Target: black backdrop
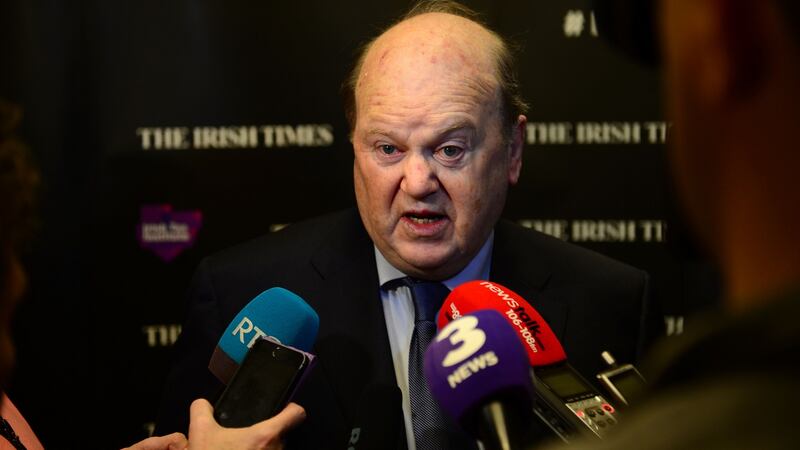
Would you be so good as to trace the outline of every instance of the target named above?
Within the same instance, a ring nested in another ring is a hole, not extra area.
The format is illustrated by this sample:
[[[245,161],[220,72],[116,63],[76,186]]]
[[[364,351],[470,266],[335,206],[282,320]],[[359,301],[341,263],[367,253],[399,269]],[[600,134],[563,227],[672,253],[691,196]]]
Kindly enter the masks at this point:
[[[21,133],[31,147],[43,171],[42,230],[27,260],[32,287],[14,322],[19,364],[8,391],[49,448],[114,448],[145,437],[152,426],[172,343],[180,330],[183,293],[200,257],[292,222],[352,205],[352,156],[338,90],[358,46],[406,9],[408,2],[368,0],[281,2],[187,0],[161,1],[45,1],[3,0],[0,9],[0,96],[21,104],[26,114]],[[661,110],[658,72],[629,61],[598,37],[587,0],[507,0],[465,2],[484,13],[490,24],[521,44],[520,73],[524,95],[532,106],[521,184],[512,190],[504,216],[649,270],[670,334],[680,333],[686,313],[714,303],[717,296],[715,271],[691,252],[672,203],[664,156],[671,129]]]

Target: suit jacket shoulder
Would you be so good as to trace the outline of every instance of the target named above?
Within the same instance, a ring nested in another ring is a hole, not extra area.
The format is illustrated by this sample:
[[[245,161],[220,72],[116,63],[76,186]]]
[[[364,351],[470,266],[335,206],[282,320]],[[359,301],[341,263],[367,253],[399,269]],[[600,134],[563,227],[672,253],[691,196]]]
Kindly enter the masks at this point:
[[[265,289],[277,286],[285,287],[295,292],[310,303],[320,299],[303,296],[303,284],[314,278],[326,277],[335,267],[336,260],[342,258],[353,258],[371,251],[371,243],[354,210],[347,210],[291,224],[278,232],[270,233],[223,250],[206,258],[201,262],[198,272],[207,272],[211,289],[225,296],[225,307],[234,308],[233,316],[248,302]]]
[[[495,230],[495,241],[492,262],[492,279],[516,290],[540,312],[564,346],[571,363],[588,378],[605,368],[599,353],[608,349],[620,362],[635,362],[660,331],[660,320],[651,306],[647,273],[598,253],[506,221],[500,221]]]
[[[223,386],[207,369],[207,364],[220,336],[229,322],[247,303],[264,290],[278,286],[291,290],[305,300],[320,316],[320,328],[313,352],[318,356],[318,363],[298,393],[297,401],[306,408],[307,420],[291,436],[294,445],[301,448],[313,448],[337,438],[344,445],[363,387],[370,384],[396,384],[378,286],[373,247],[355,208],[294,224],[278,232],[269,234],[225,250],[204,259],[198,267],[189,291],[184,328],[176,344],[173,368],[167,380],[156,432],[161,433],[188,430],[188,406],[194,398],[202,396],[213,401]]]

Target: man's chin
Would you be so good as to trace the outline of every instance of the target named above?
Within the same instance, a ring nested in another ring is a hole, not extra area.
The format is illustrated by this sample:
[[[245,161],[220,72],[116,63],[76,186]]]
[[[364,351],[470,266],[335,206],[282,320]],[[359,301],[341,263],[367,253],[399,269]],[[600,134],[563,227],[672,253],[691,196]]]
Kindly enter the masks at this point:
[[[452,277],[460,271],[459,264],[454,252],[449,249],[424,248],[417,251],[398,253],[403,267],[397,267],[402,271],[408,275],[424,279],[429,279],[442,280]]]

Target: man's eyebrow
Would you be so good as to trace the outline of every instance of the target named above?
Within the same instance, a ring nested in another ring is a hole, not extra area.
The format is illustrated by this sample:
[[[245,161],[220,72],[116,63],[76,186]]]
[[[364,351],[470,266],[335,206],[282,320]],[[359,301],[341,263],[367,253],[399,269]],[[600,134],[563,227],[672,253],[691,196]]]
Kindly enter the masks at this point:
[[[389,131],[381,128],[372,128],[367,131],[367,135],[380,135],[392,137],[392,133]]]
[[[435,131],[436,136],[443,136],[457,131],[464,130],[471,132],[475,132],[477,130],[472,121],[465,119],[448,124]],[[391,138],[395,135],[393,132],[387,129],[375,127],[376,128],[371,128],[367,131],[367,135],[372,136],[377,135],[386,136]]]
[[[446,135],[456,131],[465,130],[475,132],[476,128],[472,121],[464,119],[466,120],[460,120],[448,125],[437,131],[437,135]]]

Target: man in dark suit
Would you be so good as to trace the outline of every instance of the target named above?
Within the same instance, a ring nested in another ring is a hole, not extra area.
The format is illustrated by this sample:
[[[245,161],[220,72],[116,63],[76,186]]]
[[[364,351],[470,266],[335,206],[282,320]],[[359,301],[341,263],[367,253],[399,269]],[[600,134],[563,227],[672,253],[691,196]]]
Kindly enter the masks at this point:
[[[416,294],[396,280],[439,281],[449,288],[468,280],[490,278],[520,293],[543,315],[566,348],[572,363],[588,377],[601,369],[600,351],[610,350],[622,360],[634,360],[644,344],[647,318],[647,274],[612,260],[499,219],[509,186],[517,182],[520,172],[526,121],[524,103],[519,99],[510,52],[500,37],[477,22],[471,11],[450,2],[424,2],[366,47],[349,80],[348,113],[354,150],[354,181],[358,208],[307,221],[204,259],[193,281],[185,326],[176,347],[177,359],[168,380],[157,432],[186,431],[189,402],[198,397],[211,399],[222,387],[206,368],[214,346],[230,320],[255,296],[269,287],[285,287],[304,297],[320,316],[320,330],[314,350],[319,362],[295,399],[306,411],[305,423],[288,435],[291,448],[344,448],[356,415],[369,413],[359,409],[368,386],[400,386],[403,404],[385,407],[399,409],[395,447],[424,448],[432,439],[420,437],[420,422],[415,422],[410,397],[416,396],[411,356],[418,338]],[[279,427],[264,446],[278,444],[284,430]]]

